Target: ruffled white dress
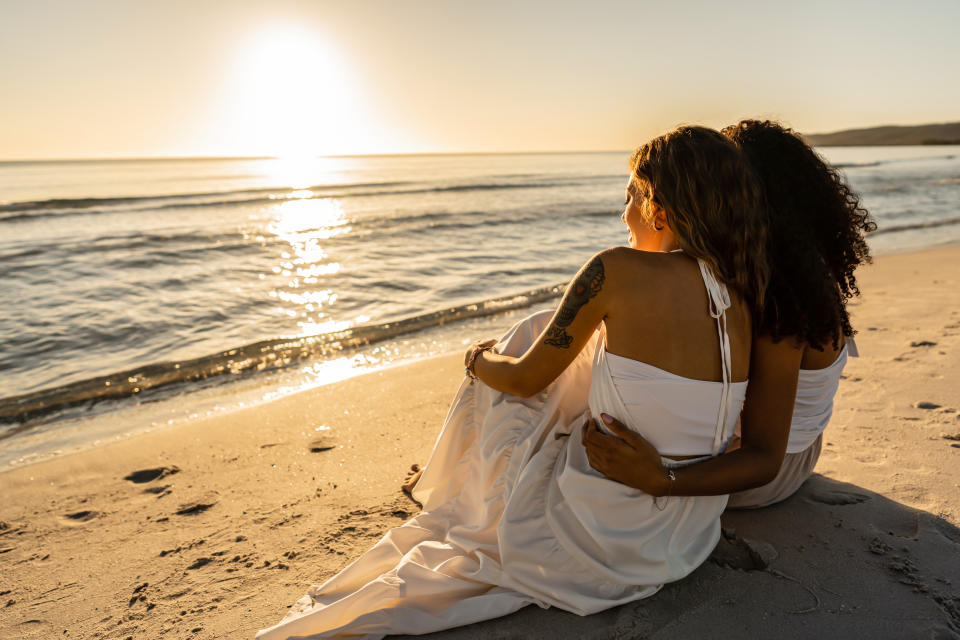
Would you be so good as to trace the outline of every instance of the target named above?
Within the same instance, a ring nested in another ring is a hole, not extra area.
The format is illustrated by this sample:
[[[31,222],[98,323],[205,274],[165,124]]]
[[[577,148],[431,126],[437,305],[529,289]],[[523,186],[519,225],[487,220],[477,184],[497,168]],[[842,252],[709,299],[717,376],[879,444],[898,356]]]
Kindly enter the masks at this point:
[[[701,262],[711,315],[716,318],[725,372],[723,383],[692,380],[606,351],[601,329],[572,363],[542,394],[526,399],[497,392],[479,382],[464,381],[455,398],[433,452],[413,495],[424,505],[422,513],[387,533],[372,549],[322,585],[311,588],[280,623],[259,633],[257,639],[355,637],[380,638],[387,634],[423,634],[505,615],[530,604],[559,607],[582,616],[654,594],[665,583],[685,577],[704,561],[717,543],[726,496],[655,498],[604,477],[589,466],[579,430],[588,415],[610,414],[651,441],[663,455],[716,455],[733,433],[747,384],[730,382],[730,353],[724,311],[730,305],[726,290]],[[523,354],[549,322],[551,314],[541,312],[519,323],[505,335],[497,349],[511,355]]]

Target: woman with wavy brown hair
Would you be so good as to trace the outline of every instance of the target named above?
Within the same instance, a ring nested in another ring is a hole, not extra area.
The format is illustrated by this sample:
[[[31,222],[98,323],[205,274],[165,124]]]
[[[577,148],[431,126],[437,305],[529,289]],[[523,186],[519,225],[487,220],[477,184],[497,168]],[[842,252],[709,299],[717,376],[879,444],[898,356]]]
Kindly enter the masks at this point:
[[[792,345],[800,356],[795,365],[796,393],[789,429],[780,418],[750,411],[749,402],[744,411],[742,445],[705,463],[693,465],[679,472],[669,488],[674,496],[730,493],[729,508],[760,508],[790,497],[811,474],[821,451],[822,435],[832,413],[833,401],[848,355],[856,355],[846,302],[859,293],[853,271],[870,257],[865,237],[876,225],[840,175],[793,131],[771,121],[745,120],[722,130],[748,157],[762,184],[769,218],[766,248],[770,269],[764,301],[755,315],[755,345]],[[593,467],[630,486],[656,493],[663,491],[668,470],[661,464],[654,448],[640,436],[624,429],[614,419],[608,427],[621,437],[617,440],[588,427],[584,439]],[[751,380],[766,374],[751,368]],[[779,374],[786,376],[788,363],[784,360]]]
[[[603,250],[586,263],[570,284],[555,314],[537,314],[515,326],[494,348],[493,340],[470,347],[466,355],[467,375],[450,410],[433,453],[412,493],[424,510],[402,526],[391,530],[371,551],[301,599],[282,623],[260,633],[262,639],[396,633],[425,633],[503,615],[527,605],[555,606],[584,615],[654,594],[665,583],[683,578],[705,560],[718,540],[726,496],[674,497],[664,501],[605,477],[589,466],[579,429],[587,417],[610,411],[657,445],[670,471],[717,454],[729,444],[745,396],[751,355],[752,318],[763,305],[767,272],[765,227],[758,183],[742,152],[719,132],[700,127],[681,127],[640,147],[631,157],[623,220],[628,227],[630,246]],[[793,390],[770,380],[774,387],[761,392],[768,413],[788,416]],[[763,403],[747,403],[759,412]]]

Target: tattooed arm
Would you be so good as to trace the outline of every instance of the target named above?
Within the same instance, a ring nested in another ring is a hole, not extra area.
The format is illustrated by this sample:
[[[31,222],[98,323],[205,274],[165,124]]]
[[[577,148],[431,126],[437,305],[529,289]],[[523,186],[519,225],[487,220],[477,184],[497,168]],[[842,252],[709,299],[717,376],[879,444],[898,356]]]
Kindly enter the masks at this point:
[[[573,360],[587,342],[606,314],[611,288],[609,265],[616,262],[613,256],[617,249],[600,252],[584,265],[568,287],[549,325],[523,356],[517,358],[486,351],[477,356],[473,371],[484,383],[499,391],[526,397],[538,393],[557,377]]]

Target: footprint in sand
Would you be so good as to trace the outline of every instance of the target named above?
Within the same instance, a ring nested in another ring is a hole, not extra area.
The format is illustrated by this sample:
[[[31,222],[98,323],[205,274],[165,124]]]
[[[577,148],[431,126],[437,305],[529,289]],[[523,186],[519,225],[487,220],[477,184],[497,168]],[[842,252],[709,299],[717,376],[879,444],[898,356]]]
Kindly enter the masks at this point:
[[[133,483],[138,484],[148,483],[161,478],[178,473],[180,469],[174,465],[167,467],[160,467],[148,469],[144,469],[132,472],[123,478]]]
[[[932,402],[926,401],[922,401],[913,403],[913,407],[920,409],[927,410],[932,410],[936,409],[941,408],[941,405]]]
[[[773,546],[766,542],[745,538],[740,538],[734,533],[724,530],[717,545],[709,558],[714,563],[722,567],[747,571],[764,570],[778,557],[778,553]]]
[[[200,557],[195,560],[191,565],[186,568],[186,570],[194,570],[202,567],[213,562],[213,559],[208,557]]]
[[[170,489],[172,485],[159,485],[152,487],[148,487],[143,490],[144,493],[155,494],[159,494],[166,495],[169,493],[168,489]]]
[[[194,515],[199,514],[211,508],[216,504],[216,500],[209,502],[193,502],[184,504],[174,513],[177,515]]]
[[[894,549],[891,546],[882,541],[879,537],[874,537],[869,544],[868,549],[873,554],[882,556]]]
[[[327,438],[320,438],[312,441],[308,446],[308,450],[312,453],[319,453],[334,449],[336,445],[333,441]]]
[[[813,488],[807,492],[807,498],[813,501],[829,505],[844,505],[857,504],[869,500],[871,496],[855,492],[832,489]]]
[[[910,346],[914,348],[936,346],[937,344],[936,342],[925,340],[919,341],[911,341]]]
[[[90,510],[81,511],[69,514],[65,514],[65,518],[75,522],[87,522],[95,518],[100,515],[98,512]]]
[[[897,556],[887,563],[887,569],[898,576],[898,582],[913,587],[921,587],[924,593],[928,590],[927,585],[923,583],[916,567],[910,559]]]
[[[128,603],[128,608],[132,607],[139,602],[145,603],[147,612],[151,610],[157,605],[154,603],[148,602],[148,598],[145,590],[149,585],[149,583],[143,583],[134,588],[134,589]]]
[[[960,442],[960,433],[953,434],[941,433],[940,437],[946,440]]]
[[[890,536],[907,539],[916,539],[920,532],[920,526],[921,522],[918,513],[912,513],[901,511],[892,511],[887,513],[878,514],[871,519],[870,526],[877,531],[885,533]]]

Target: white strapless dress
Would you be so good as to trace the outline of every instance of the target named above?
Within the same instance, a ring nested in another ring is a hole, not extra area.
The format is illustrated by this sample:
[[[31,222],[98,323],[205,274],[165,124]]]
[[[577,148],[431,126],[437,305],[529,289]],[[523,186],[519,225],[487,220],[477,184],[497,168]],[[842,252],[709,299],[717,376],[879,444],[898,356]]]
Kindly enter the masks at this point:
[[[278,624],[257,634],[258,639],[355,637],[380,638],[388,634],[422,634],[506,615],[527,605],[552,606],[585,615],[655,594],[663,584],[685,577],[706,559],[718,540],[726,496],[655,498],[602,476],[589,466],[581,439],[581,427],[588,416],[609,413],[674,455],[670,424],[662,424],[664,412],[671,410],[679,447],[692,454],[715,455],[733,432],[747,383],[729,383],[729,348],[723,318],[725,292],[705,273],[712,311],[717,323],[724,359],[725,383],[689,380],[640,362],[606,353],[600,330],[566,370],[540,394],[527,399],[500,393],[481,383],[464,380],[454,400],[432,454],[413,495],[424,505],[421,513],[385,535],[372,549],[320,586],[313,586]],[[503,338],[497,349],[512,356],[524,353],[550,321],[551,313],[543,312],[518,323]],[[648,406],[658,422],[647,422],[644,408]]]

